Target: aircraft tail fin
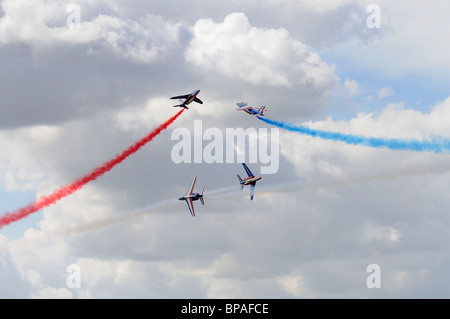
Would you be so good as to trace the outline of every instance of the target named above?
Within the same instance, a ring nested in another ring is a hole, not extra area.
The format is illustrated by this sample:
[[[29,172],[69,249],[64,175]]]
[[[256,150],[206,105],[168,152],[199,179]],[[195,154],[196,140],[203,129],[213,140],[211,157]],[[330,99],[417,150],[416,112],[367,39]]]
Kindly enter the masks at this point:
[[[179,108],[184,107],[186,109],[187,109],[189,108],[185,105],[179,104],[181,105],[175,105],[172,107],[181,107]]]
[[[263,116],[265,115],[262,113],[267,112],[272,110],[266,107],[267,106],[262,106],[259,110],[260,115]]]
[[[267,112],[272,110],[266,107],[267,106],[262,106],[259,110],[260,115],[263,116],[265,115],[262,113]]]
[[[241,190],[243,190],[244,186],[244,182],[240,176],[238,174],[237,177],[240,183]]]
[[[264,106],[263,106],[259,108],[258,112],[261,116],[265,116],[264,115],[263,113],[266,107]]]
[[[250,177],[254,177],[253,173],[252,173],[245,163],[242,163],[243,166],[249,178]]]

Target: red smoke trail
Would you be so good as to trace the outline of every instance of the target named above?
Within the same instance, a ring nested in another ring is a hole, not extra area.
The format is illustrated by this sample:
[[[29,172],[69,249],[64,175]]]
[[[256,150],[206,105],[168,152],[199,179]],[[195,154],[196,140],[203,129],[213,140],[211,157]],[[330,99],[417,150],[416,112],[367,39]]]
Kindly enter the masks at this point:
[[[92,171],[84,176],[76,180],[72,183],[61,187],[49,195],[40,197],[35,203],[32,203],[11,213],[5,213],[4,216],[0,217],[0,229],[4,226],[21,219],[44,208],[53,204],[63,198],[70,195],[81,188],[87,183],[96,179],[104,174],[131,155],[138,151],[142,147],[158,135],[178,118],[184,110],[184,107],[175,115],[155,129],[150,133],[111,160],[96,168]]]

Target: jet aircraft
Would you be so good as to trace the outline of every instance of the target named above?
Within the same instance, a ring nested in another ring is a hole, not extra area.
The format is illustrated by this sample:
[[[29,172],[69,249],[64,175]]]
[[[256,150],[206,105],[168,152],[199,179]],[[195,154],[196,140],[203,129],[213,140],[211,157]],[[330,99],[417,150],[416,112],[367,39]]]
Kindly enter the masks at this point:
[[[178,99],[180,100],[180,104],[178,105],[174,105],[174,107],[183,107],[186,109],[188,109],[187,105],[189,105],[192,101],[196,102],[200,104],[204,104],[203,103],[197,96],[199,94],[200,90],[196,90],[188,94],[171,97],[170,99]]]
[[[265,111],[269,111],[271,110],[265,107],[267,106],[261,106],[259,109],[248,105],[248,104],[244,102],[236,103],[236,104],[240,107],[235,110],[239,111],[243,111],[251,115],[253,115],[264,116],[263,112]]]
[[[255,177],[245,163],[242,163],[243,166],[248,176],[249,177],[242,179],[238,174],[237,176],[239,180],[241,188],[242,191],[245,185],[250,185],[251,189],[251,193],[250,200],[253,200],[255,187],[257,181],[263,178],[261,177]]]
[[[197,175],[193,180],[185,196],[179,198],[179,200],[185,200],[188,206],[190,212],[193,217],[195,217],[195,213],[193,201],[200,200],[203,206],[204,204],[204,197],[203,199],[205,187],[204,186],[201,192],[202,193],[194,193],[193,190],[197,179]]]

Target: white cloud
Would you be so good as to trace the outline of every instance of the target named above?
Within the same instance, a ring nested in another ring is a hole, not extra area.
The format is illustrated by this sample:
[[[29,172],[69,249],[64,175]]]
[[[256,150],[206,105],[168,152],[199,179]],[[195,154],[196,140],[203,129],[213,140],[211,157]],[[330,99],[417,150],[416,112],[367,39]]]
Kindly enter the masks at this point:
[[[359,113],[349,120],[341,121],[335,121],[330,117],[325,120],[319,121],[310,121],[304,123],[312,128],[328,131],[336,131],[344,133],[374,137],[414,139],[431,139],[435,137],[441,137],[446,138],[450,136],[450,131],[448,117],[450,110],[450,98],[446,98],[445,100],[439,101],[428,111],[421,111],[406,107],[404,103],[395,103],[389,104],[379,111],[371,113]]]
[[[377,29],[371,29],[364,25],[360,26],[364,32],[357,38],[347,39],[333,46],[334,55],[346,60],[351,64],[353,70],[363,70],[368,73],[379,74],[396,79],[400,76],[417,76],[426,77],[433,81],[438,78],[448,79],[448,72],[442,71],[450,69],[450,46],[448,42],[443,40],[447,35],[447,29],[448,12],[450,8],[450,3],[445,0],[435,0],[431,6],[419,1],[415,1],[413,6],[411,1],[394,1],[385,0],[376,2],[380,8],[381,27]],[[358,17],[365,21],[370,14],[365,12],[366,16]],[[367,5],[374,2],[369,1],[357,2]],[[437,85],[442,80],[436,80]]]
[[[138,62],[149,63],[161,58],[173,49],[173,45],[178,42],[178,31],[180,24],[171,24],[156,16],[148,15],[141,22],[123,20],[115,16],[100,14],[90,20],[80,19],[79,27],[69,28],[66,21],[71,13],[66,10],[68,5],[66,1],[56,1],[50,2],[41,0],[25,1],[11,1],[7,0],[2,2],[4,16],[0,21],[0,43],[6,44],[19,42],[30,43],[36,51],[40,51],[63,44],[70,45],[91,44],[100,45],[121,57]],[[79,3],[81,14],[85,9],[89,8],[91,4],[87,1]],[[91,52],[96,50],[91,47]]]
[[[215,71],[228,77],[235,78],[255,84],[264,84],[289,87],[295,85],[309,83],[316,87],[326,87],[335,82],[334,67],[323,62],[317,54],[311,53],[303,43],[290,37],[288,31],[282,28],[275,29],[271,28],[259,28],[251,26],[245,14],[241,13],[233,13],[226,16],[222,23],[217,23],[209,19],[201,19],[191,28],[194,36],[186,53],[186,60],[205,72]]]
[[[235,175],[242,172],[241,165],[176,165],[170,161],[170,133],[166,132],[107,174],[71,196],[42,211],[43,221],[26,231],[23,238],[10,242],[0,234],[0,294],[7,297],[94,298],[140,297],[167,298],[374,297],[374,291],[365,288],[366,266],[372,262],[382,265],[382,288],[375,297],[448,295],[447,265],[449,170],[448,154],[401,152],[347,145],[286,132],[280,133],[280,169],[277,175],[264,175],[256,189],[255,199],[249,202],[247,190],[208,197],[195,218],[188,215],[185,204],[176,200],[196,173],[210,191],[237,185]],[[307,104],[314,119],[305,124],[314,128],[376,137],[411,138],[450,137],[450,98],[435,103],[428,111],[413,110],[406,103],[388,104],[377,112],[359,113],[342,120],[317,120],[329,111],[323,110],[323,98],[337,80],[335,67],[305,45],[311,43],[298,35],[318,35],[317,43],[334,43],[349,38],[354,30],[334,35],[346,18],[356,21],[354,1],[319,2],[295,1],[271,2],[270,10],[257,1],[245,5],[245,13],[231,13],[238,8],[227,2],[220,3],[220,13],[207,11],[204,6],[193,6],[193,15],[202,19],[187,22],[173,18],[167,4],[161,17],[155,3],[149,4],[153,10],[137,10],[146,6],[89,1],[81,2],[82,16],[80,29],[67,29],[65,2],[2,1],[4,18],[0,22],[3,65],[9,72],[2,90],[11,107],[2,109],[7,119],[0,134],[2,186],[10,190],[34,189],[41,196],[73,180],[117,154],[175,111],[168,97],[200,88],[204,105],[186,111],[175,125],[189,127],[201,114],[205,125],[225,127],[262,125],[257,120],[234,111],[236,101],[250,97],[273,108],[269,117],[294,122],[304,119]],[[81,267],[81,289],[67,289],[67,265],[75,263]],[[348,95],[358,94],[367,79],[344,75],[343,87]],[[390,11],[384,2],[382,29],[388,27]],[[115,8],[128,5],[135,18],[121,16],[122,11]],[[42,114],[53,119],[49,125],[36,125]],[[19,96],[32,96],[17,113]],[[368,65],[376,65],[367,54],[356,51]],[[312,20],[293,23],[306,15],[312,15]],[[64,109],[62,104],[75,98],[75,103]],[[75,117],[79,110],[86,110],[84,117]],[[294,30],[311,22],[310,29]],[[51,109],[43,108],[48,101],[53,102]],[[334,49],[326,55],[332,62]],[[65,116],[52,118],[54,112]],[[74,76],[76,82],[65,83]]]
[[[36,162],[32,155],[38,151],[39,147],[43,147],[54,141],[59,131],[57,127],[45,126],[34,126],[11,131],[4,131],[0,132],[0,141],[3,151],[6,156],[0,158],[0,182],[7,191],[19,191],[34,190],[38,187],[43,185],[45,174],[42,170],[39,162]]]
[[[355,80],[351,80],[347,78],[346,79],[344,83],[344,86],[348,91],[349,96],[353,96],[358,94],[358,84]]]
[[[314,11],[321,13],[323,13],[327,11],[332,11],[337,9],[345,5],[350,4],[356,2],[353,0],[343,0],[333,1],[331,2],[326,0],[312,1],[303,0],[299,1],[286,0],[283,2],[292,3],[296,3],[306,7]]]
[[[388,244],[393,244],[397,243],[401,240],[401,236],[400,232],[396,229],[392,227],[386,226],[375,225],[368,223],[366,223],[361,230],[360,239],[362,243],[370,243],[375,241],[379,241]]]
[[[278,282],[281,286],[287,293],[293,297],[298,298],[300,298],[305,297],[305,292],[303,276],[301,274],[297,273],[291,273],[293,274],[278,277],[277,280]]]
[[[127,107],[116,113],[112,114],[113,119],[115,122],[117,127],[123,130],[130,131],[136,130],[142,126],[147,127],[154,123],[160,123],[164,121],[168,118],[173,115],[173,109],[167,107],[162,109],[161,106],[167,104],[167,97],[155,97],[147,100],[144,107],[135,106],[131,106]]]
[[[378,97],[380,98],[384,98],[390,96],[394,94],[394,90],[390,87],[385,87],[381,89],[378,92]]]
[[[42,299],[72,299],[73,296],[71,292],[66,288],[58,288],[46,287],[40,291],[39,295],[38,295],[33,298]]]

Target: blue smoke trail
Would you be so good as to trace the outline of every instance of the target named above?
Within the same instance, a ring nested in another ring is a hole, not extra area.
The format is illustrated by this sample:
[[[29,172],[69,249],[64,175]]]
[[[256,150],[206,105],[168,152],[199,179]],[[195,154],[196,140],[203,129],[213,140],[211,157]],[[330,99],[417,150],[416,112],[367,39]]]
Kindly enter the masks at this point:
[[[421,152],[427,151],[437,153],[447,152],[450,151],[450,140],[441,138],[435,138],[431,140],[403,139],[390,139],[370,137],[366,137],[358,135],[347,134],[336,132],[331,132],[313,129],[303,126],[298,126],[285,122],[280,122],[256,116],[262,121],[286,130],[309,136],[316,137],[326,140],[341,141],[353,145],[359,145],[377,148],[388,148],[392,150],[405,150]]]

